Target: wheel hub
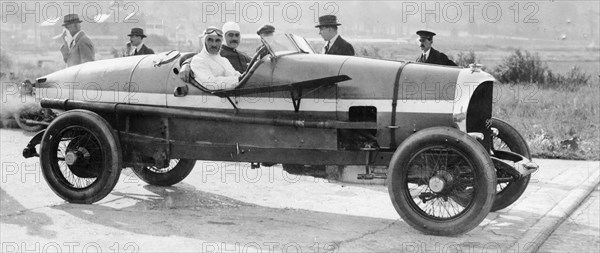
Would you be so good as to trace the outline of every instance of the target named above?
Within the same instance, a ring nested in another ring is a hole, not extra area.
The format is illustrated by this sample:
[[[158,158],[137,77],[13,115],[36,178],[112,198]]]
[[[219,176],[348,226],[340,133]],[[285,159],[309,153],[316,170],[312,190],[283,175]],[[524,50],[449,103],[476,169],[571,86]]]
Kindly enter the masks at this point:
[[[429,187],[433,192],[437,193],[441,193],[451,188],[453,180],[451,175],[448,172],[444,171],[438,171],[435,176],[434,176],[429,179]]]
[[[86,178],[96,177],[100,174],[96,167],[90,164],[94,162],[89,151],[83,147],[78,147],[70,150],[66,152],[65,157],[65,162],[73,174],[79,177]]]
[[[65,161],[67,165],[75,165],[82,158],[89,159],[90,157],[90,153],[83,147],[76,148],[78,149],[67,151],[67,152],[65,156]]]
[[[78,156],[76,151],[68,151],[65,157],[65,161],[67,165],[73,165],[77,162]]]
[[[436,176],[433,177],[429,179],[429,188],[434,192],[439,193],[443,191],[445,187],[446,183],[444,179],[440,177]]]

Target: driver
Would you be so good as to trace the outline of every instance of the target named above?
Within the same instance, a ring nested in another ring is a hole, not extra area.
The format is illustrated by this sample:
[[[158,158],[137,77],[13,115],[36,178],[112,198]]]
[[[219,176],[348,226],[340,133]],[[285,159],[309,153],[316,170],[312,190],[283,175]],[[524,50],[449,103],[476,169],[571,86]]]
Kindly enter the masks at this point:
[[[260,27],[257,31],[257,35],[261,38],[272,37],[275,31],[275,27],[271,25],[267,24]],[[256,54],[259,54],[257,58],[261,59],[268,54],[268,51],[265,46],[261,43],[260,46],[258,46],[256,50]]]
[[[214,90],[219,89],[234,89],[238,84],[241,74],[235,70],[227,58],[220,56],[220,50],[223,40],[223,33],[220,29],[213,27],[209,27],[204,31],[202,39],[202,49],[200,53],[192,57],[189,65],[194,75],[195,80],[208,89]]]

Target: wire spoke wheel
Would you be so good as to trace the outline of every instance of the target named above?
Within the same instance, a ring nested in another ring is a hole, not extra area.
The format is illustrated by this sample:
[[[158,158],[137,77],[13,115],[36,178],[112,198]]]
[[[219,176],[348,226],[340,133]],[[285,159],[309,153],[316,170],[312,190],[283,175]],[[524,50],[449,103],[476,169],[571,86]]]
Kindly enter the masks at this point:
[[[495,135],[492,139],[492,150],[496,150],[511,151],[507,144],[501,139],[496,136]],[[496,186],[496,190],[497,194],[500,193],[506,189],[511,182],[499,181]],[[512,177],[511,175],[503,171],[499,170],[496,171],[497,175],[497,178],[507,178]]]
[[[396,210],[404,221],[416,229],[428,234],[441,235],[455,235],[467,232],[477,226],[486,216],[491,208],[495,195],[494,189],[496,180],[491,160],[484,147],[471,137],[456,129],[444,127],[434,127],[422,130],[408,137],[398,148],[391,159],[388,171],[388,188],[392,202]]]
[[[472,163],[459,151],[453,148],[438,146],[440,147],[428,147],[415,154],[409,163],[409,170],[406,170],[407,178],[414,178],[406,184],[406,192],[410,194],[409,198],[412,200],[412,205],[429,218],[442,220],[445,219],[451,219],[460,215],[473,200],[473,180],[474,176]]]
[[[170,186],[180,182],[184,179],[190,174],[192,170],[195,165],[196,160],[184,159],[170,159],[169,165],[163,168],[160,168],[156,166],[134,166],[132,170],[141,180],[151,185],[162,186]]]
[[[166,173],[172,170],[176,167],[180,160],[181,159],[171,159],[168,166],[163,168],[159,168],[155,166],[149,166],[145,168],[155,173]]]
[[[58,196],[72,203],[93,203],[103,198],[110,193],[116,184],[120,175],[121,167],[121,156],[118,141],[109,124],[100,116],[92,112],[80,110],[72,110],[61,115],[52,122],[42,137],[40,157],[43,175],[50,187]]]
[[[35,124],[30,124],[26,122],[27,120],[40,121],[44,121],[44,117],[42,115],[39,110],[33,110],[26,106],[20,108],[16,111],[15,111],[13,116],[16,121],[18,126],[23,130],[31,132],[35,132],[39,131],[45,127],[43,125]]]
[[[515,178],[507,172],[496,169],[496,176],[498,180],[496,186],[496,198],[492,207],[491,211],[495,211],[503,209],[515,202],[523,193],[528,185],[531,175],[518,179]],[[519,154],[527,158],[531,159],[530,152],[526,142],[516,129],[515,129],[507,123],[497,118],[493,118],[491,127],[498,129],[498,134],[492,138],[492,152],[496,150],[509,151]]]

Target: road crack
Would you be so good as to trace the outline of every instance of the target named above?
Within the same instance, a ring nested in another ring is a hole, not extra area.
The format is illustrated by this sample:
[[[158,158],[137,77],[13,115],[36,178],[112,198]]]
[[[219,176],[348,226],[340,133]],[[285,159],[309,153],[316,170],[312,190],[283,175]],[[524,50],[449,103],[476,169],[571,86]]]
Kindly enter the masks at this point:
[[[63,204],[52,204],[54,205],[49,205],[45,206],[37,207],[26,209],[20,210],[12,213],[6,214],[0,214],[0,217],[3,218],[9,218],[18,216],[40,209],[47,208],[51,208],[56,207],[61,205]]]
[[[391,223],[380,229],[379,229],[368,231],[365,233],[359,236],[354,238],[350,238],[342,241],[335,242],[338,247],[338,249],[341,248],[342,244],[345,244],[354,242],[362,239],[366,237],[366,236],[373,235],[377,233],[381,232],[388,229],[397,223],[401,221],[398,219]]]

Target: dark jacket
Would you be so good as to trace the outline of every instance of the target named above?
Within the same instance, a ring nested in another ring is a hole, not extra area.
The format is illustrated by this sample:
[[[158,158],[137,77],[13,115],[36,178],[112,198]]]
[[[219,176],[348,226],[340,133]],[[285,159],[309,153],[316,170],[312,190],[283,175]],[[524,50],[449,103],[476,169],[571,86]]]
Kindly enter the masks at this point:
[[[237,50],[224,45],[221,46],[220,55],[223,57],[227,58],[237,72],[244,73],[248,66],[248,64],[251,60],[251,58],[245,54]]]
[[[340,36],[339,35],[335,42],[331,45],[329,49],[325,54],[339,55],[343,55],[354,56],[355,54],[353,46],[345,40]]]
[[[142,44],[142,47],[135,52],[135,53],[131,55],[127,55],[127,52],[130,52],[131,48],[132,47],[131,42],[127,42],[126,47],[123,52],[123,56],[143,55],[150,54],[154,54],[154,51],[146,46],[145,44]]]
[[[426,63],[442,65],[453,66],[457,66],[454,62],[447,57],[444,53],[438,51],[431,47],[428,57],[425,62]],[[416,60],[417,62],[421,62],[420,58],[422,57],[420,55]]]
[[[145,46],[147,45],[143,44],[141,48],[137,50],[137,52],[133,54],[136,55],[141,55],[150,54],[154,54],[154,51],[151,49]]]

